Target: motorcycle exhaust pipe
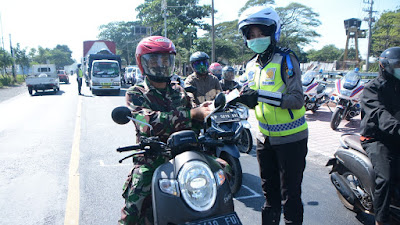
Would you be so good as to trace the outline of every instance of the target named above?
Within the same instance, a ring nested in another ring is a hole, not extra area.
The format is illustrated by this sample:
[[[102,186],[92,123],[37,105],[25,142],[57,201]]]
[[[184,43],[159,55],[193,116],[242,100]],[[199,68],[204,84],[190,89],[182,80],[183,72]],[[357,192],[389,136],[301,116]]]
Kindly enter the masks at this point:
[[[349,186],[344,177],[343,177],[339,174],[337,172],[333,172],[331,175],[331,181],[339,192],[350,204],[354,206],[357,198],[356,197],[354,193]]]

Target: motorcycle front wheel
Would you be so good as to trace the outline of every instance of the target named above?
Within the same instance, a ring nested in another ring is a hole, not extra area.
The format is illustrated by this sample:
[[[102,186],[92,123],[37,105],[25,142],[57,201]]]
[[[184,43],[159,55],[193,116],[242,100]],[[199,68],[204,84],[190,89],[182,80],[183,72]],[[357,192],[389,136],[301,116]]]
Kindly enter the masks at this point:
[[[225,152],[223,153],[225,154],[221,154],[220,158],[224,160],[228,163],[231,168],[231,171],[229,175],[228,173],[228,180],[230,187],[231,191],[233,194],[237,193],[240,189],[242,184],[242,170],[240,162],[238,158],[236,158],[229,154]]]
[[[330,125],[333,130],[336,130],[338,127],[342,119],[342,114],[344,110],[340,108],[336,108],[331,118],[331,120]]]
[[[250,130],[248,129],[243,129],[240,135],[240,137],[237,146],[240,152],[244,153],[248,153],[252,150],[253,144],[252,135]]]

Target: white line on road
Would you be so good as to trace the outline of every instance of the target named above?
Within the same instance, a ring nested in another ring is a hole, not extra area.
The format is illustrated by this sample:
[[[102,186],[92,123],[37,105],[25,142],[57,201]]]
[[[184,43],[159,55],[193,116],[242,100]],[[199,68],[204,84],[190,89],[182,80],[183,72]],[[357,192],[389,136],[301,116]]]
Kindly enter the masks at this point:
[[[236,200],[245,199],[260,197],[263,195],[261,195],[245,185],[243,185],[241,186],[245,188],[252,193],[252,195],[248,195],[239,197],[235,197]]]
[[[78,225],[79,223],[80,196],[79,177],[79,163],[80,151],[79,151],[81,131],[81,115],[82,97],[78,97],[77,117],[75,127],[74,136],[69,167],[69,180],[67,201],[65,214],[64,225]]]

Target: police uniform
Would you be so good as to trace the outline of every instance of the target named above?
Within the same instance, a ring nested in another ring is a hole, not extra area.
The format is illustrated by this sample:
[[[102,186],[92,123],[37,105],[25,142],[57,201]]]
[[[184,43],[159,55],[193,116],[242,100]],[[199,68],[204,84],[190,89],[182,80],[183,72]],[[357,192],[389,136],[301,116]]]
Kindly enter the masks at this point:
[[[277,49],[268,64],[263,67],[257,61],[259,55],[249,61],[246,67],[245,77],[247,75],[248,85],[250,89],[258,91],[258,103],[255,109],[255,114],[259,124],[259,133],[257,136],[257,156],[260,168],[260,174],[263,192],[266,199],[262,212],[263,221],[269,221],[268,224],[279,224],[279,220],[281,212],[281,202],[283,202],[284,215],[286,224],[302,224],[303,218],[303,207],[301,199],[301,186],[307,151],[308,127],[305,118],[305,112],[302,88],[301,83],[301,73],[298,61],[296,57],[288,52]]]

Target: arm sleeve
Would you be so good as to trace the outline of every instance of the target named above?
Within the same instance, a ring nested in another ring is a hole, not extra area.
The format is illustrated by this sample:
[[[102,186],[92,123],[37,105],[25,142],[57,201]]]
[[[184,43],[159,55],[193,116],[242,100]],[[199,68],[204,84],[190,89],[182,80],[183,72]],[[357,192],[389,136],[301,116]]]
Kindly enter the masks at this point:
[[[301,78],[301,72],[299,63],[297,59],[294,55],[290,54],[290,58],[293,66],[293,75],[291,76],[288,75],[287,66],[286,60],[282,67],[282,78],[285,82],[286,86],[286,92],[283,94],[281,103],[280,107],[284,109],[300,109],[304,104],[304,99]]]
[[[373,85],[367,85],[363,91],[363,95],[361,99],[361,106],[364,113],[363,118],[367,121],[362,121],[369,127],[376,127],[382,132],[388,135],[393,135],[399,137],[400,135],[400,123],[398,119],[397,119],[389,112],[384,104],[382,91],[377,87]]]

